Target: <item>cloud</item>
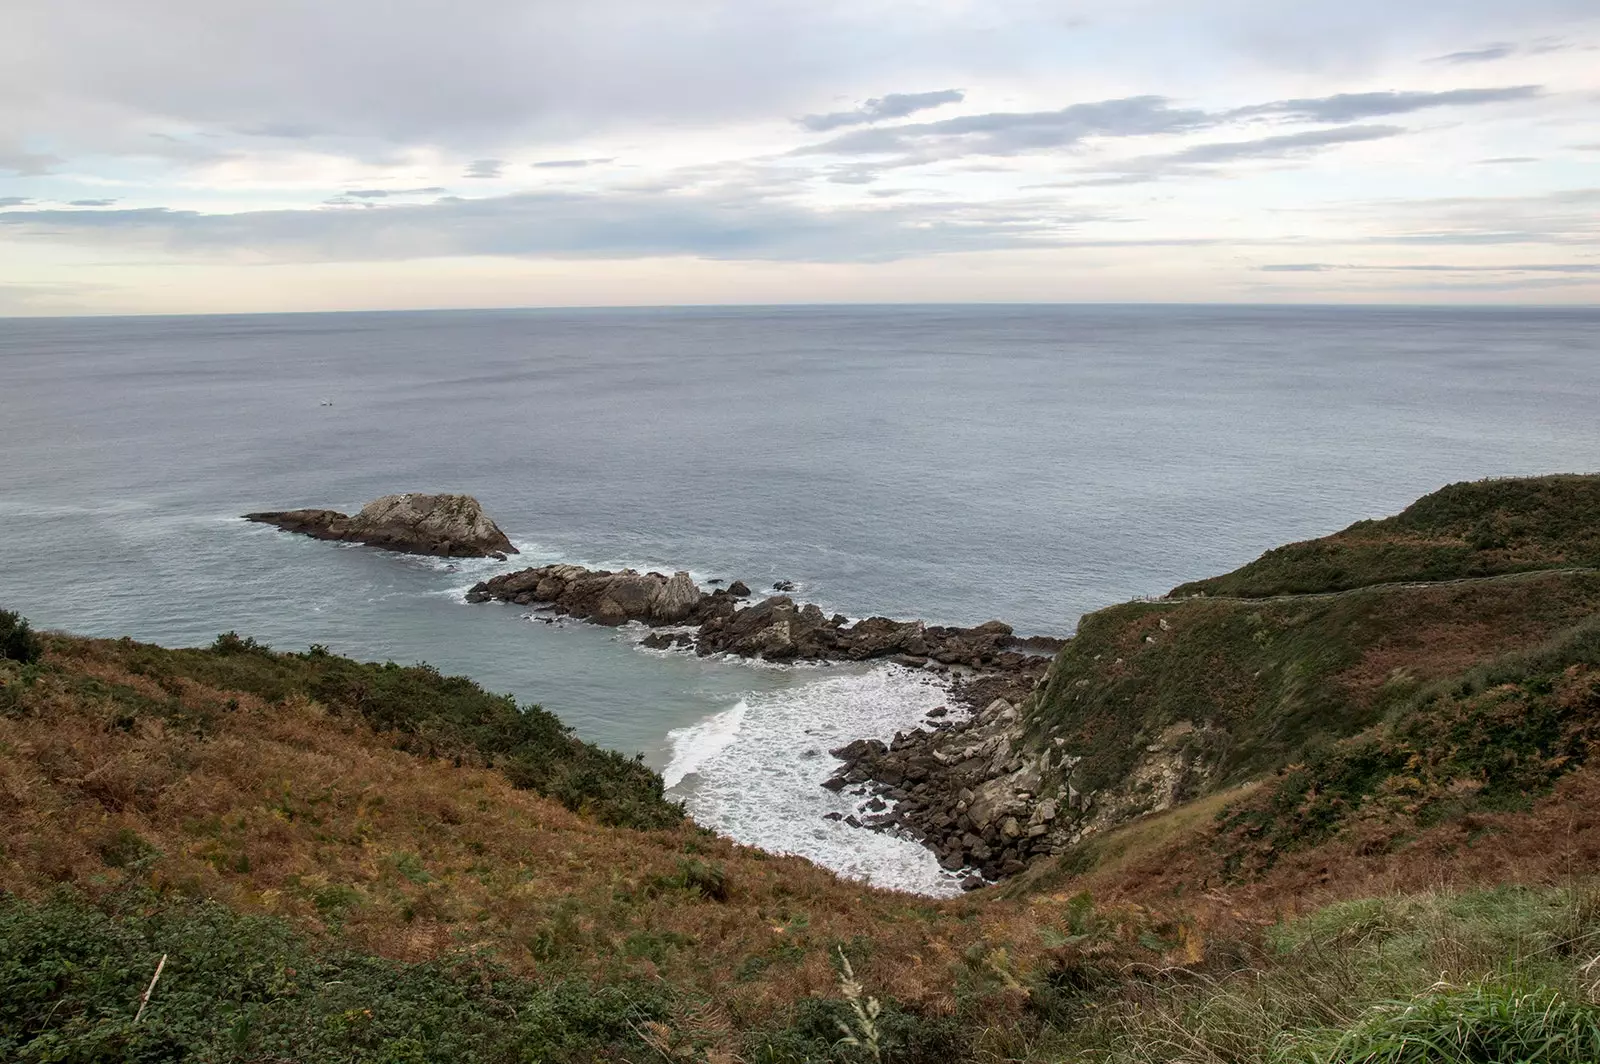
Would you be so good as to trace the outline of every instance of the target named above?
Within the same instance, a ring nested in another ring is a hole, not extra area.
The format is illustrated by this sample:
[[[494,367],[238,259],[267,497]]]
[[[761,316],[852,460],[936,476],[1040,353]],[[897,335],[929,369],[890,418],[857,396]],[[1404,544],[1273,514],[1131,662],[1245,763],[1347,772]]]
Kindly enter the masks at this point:
[[[363,211],[279,210],[227,214],[157,208],[86,211],[40,210],[0,212],[0,232],[23,238],[151,250],[187,257],[218,257],[249,261],[370,261],[465,256],[608,258],[679,256],[755,261],[870,262],[949,252],[1047,246],[1061,241],[1080,223],[1098,219],[1088,212],[1043,211],[1033,204],[968,205],[953,202],[823,209],[734,189],[695,194],[655,193],[544,192],[377,207]]]
[[[608,157],[604,158],[586,158],[558,159],[541,161],[530,164],[533,169],[578,169],[607,164],[613,162],[613,158]]]
[[[852,111],[805,115],[795,121],[812,132],[826,132],[838,128],[906,117],[919,111],[964,101],[965,92],[956,88],[919,93],[890,94],[883,97],[870,99]]]
[[[1099,174],[1059,183],[1066,187],[1090,187],[1138,184],[1179,176],[1204,176],[1214,173],[1218,164],[1248,160],[1298,158],[1340,145],[1386,139],[1404,134],[1407,130],[1393,125],[1353,125],[1238,141],[1198,144],[1175,152],[1132,159],[1107,168]]]
[[[69,206],[78,207],[84,207],[97,208],[113,206],[118,201],[115,199],[81,199],[77,200],[69,201]]]
[[[54,167],[65,161],[59,157],[51,154],[25,151],[0,144],[0,171],[8,171],[20,177],[40,176],[50,173]]]
[[[1521,164],[1532,163],[1540,161],[1537,157],[1525,156],[1501,156],[1476,160],[1476,165]]]
[[[1054,111],[985,113],[936,121],[855,130],[791,151],[795,156],[830,155],[886,157],[829,176],[835,183],[866,183],[877,170],[973,156],[1003,157],[1071,148],[1092,137],[1131,137],[1195,132],[1257,117],[1271,117],[1291,122],[1344,123],[1377,116],[1405,114],[1433,107],[1477,105],[1531,98],[1541,94],[1538,85],[1495,88],[1363,93],[1281,100],[1214,113],[1192,108],[1177,108],[1165,97],[1150,95],[1075,104]],[[1404,131],[1398,127],[1342,125],[1337,129],[1199,146],[1062,184],[1078,187],[1130,184],[1150,180],[1157,171],[1241,158],[1286,157],[1337,144],[1395,136]]]
[[[1258,267],[1263,272],[1323,272],[1341,268],[1333,265],[1318,263],[1285,263],[1281,264],[1269,264]]]
[[[1355,125],[1267,137],[1250,140],[1196,145],[1164,156],[1154,157],[1157,161],[1181,166],[1224,162],[1245,159],[1292,157],[1311,153],[1330,146],[1389,138],[1403,134],[1405,130],[1401,127],[1389,125]]]
[[[1494,61],[1508,57],[1517,51],[1517,47],[1512,44],[1499,43],[1485,46],[1479,49],[1459,51],[1436,57],[1433,62],[1456,64],[1476,63]]]
[[[1569,189],[1534,195],[1485,197],[1456,197],[1427,200],[1395,200],[1343,205],[1340,212],[1343,223],[1355,230],[1372,233],[1352,238],[1351,243],[1415,246],[1472,246],[1536,244],[1600,248],[1600,187]]]
[[[442,194],[446,192],[446,188],[435,186],[430,187],[392,190],[382,189],[367,189],[349,190],[340,195],[360,199],[381,199],[393,197],[435,194]]]
[[[1452,64],[1471,64],[1497,61],[1517,54],[1536,55],[1564,50],[1572,46],[1560,37],[1542,37],[1522,45],[1504,42],[1494,43],[1473,49],[1453,52],[1433,58],[1430,62]]]
[[[495,159],[481,159],[471,162],[462,176],[467,178],[478,179],[491,179],[501,177],[505,163],[501,160]]]
[[[1339,94],[1317,98],[1290,99],[1239,108],[1229,113],[1231,117],[1272,116],[1297,121],[1337,123],[1411,113],[1430,108],[1449,106],[1472,106],[1531,99],[1542,95],[1543,88],[1534,84],[1484,89],[1467,88],[1434,92],[1420,91],[1395,91]]]
[[[1076,104],[1052,111],[985,113],[930,122],[855,131],[792,151],[792,155],[874,155],[902,153],[914,157],[913,162],[972,155],[1005,156],[1069,147],[1093,136],[1119,137],[1191,131],[1212,124],[1214,118],[1201,110],[1172,108],[1165,97],[1151,95]]]
[[[12,196],[0,197],[0,208],[7,208],[26,205],[32,202],[29,198]]]

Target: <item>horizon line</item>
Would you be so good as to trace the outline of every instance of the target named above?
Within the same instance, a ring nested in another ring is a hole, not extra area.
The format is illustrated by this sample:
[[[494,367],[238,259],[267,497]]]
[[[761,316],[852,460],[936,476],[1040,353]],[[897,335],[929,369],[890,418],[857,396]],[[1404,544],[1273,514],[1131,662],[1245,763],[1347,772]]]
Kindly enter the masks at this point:
[[[1600,302],[1574,303],[1525,302],[1387,302],[1323,301],[1288,302],[1137,300],[1049,301],[1026,300],[975,300],[967,301],[867,301],[714,303],[501,305],[473,307],[406,307],[247,311],[132,312],[0,313],[0,321],[78,320],[85,319],[268,317],[330,315],[520,313],[541,313],[583,311],[622,312],[661,311],[849,309],[980,308],[1064,308],[1075,307],[1162,308],[1355,309],[1491,311],[1512,309],[1565,311],[1578,310],[1600,310]]]

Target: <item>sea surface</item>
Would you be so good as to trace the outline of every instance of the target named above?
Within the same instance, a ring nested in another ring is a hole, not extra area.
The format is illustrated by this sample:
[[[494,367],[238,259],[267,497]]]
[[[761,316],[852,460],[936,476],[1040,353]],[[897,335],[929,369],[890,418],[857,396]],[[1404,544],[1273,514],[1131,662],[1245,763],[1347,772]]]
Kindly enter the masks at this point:
[[[318,642],[357,658],[431,663],[555,711],[585,738],[648,757],[703,823],[743,841],[797,853],[880,884],[938,894],[955,888],[920,846],[821,819],[860,800],[815,786],[831,772],[830,745],[913,725],[946,695],[928,676],[891,666],[777,667],[640,649],[639,632],[544,621],[515,606],[463,604],[464,589],[497,570],[558,560],[798,585],[797,597],[855,617],[877,614],[967,625],[1001,617],[1025,633],[1070,634],[1081,613],[1238,566],[1270,547],[1392,512],[1448,481],[1600,468],[1600,309],[1073,306],[898,306],[515,311],[0,320],[0,603],[49,628],[194,646],[232,629],[288,650]],[[474,493],[525,553],[508,563],[414,558],[304,539],[238,520],[245,511],[314,506],[353,510],[374,496],[406,490]]]

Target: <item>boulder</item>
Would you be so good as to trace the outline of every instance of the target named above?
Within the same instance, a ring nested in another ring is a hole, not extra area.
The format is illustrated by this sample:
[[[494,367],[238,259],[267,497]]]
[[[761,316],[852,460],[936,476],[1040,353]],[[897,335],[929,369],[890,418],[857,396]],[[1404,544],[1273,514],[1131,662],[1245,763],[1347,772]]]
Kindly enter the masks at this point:
[[[321,539],[357,542],[393,551],[447,557],[501,557],[518,552],[495,522],[487,516],[477,500],[469,495],[407,493],[382,497],[367,504],[354,516],[331,510],[309,509],[245,514],[246,519]]]
[[[611,578],[604,592],[604,599],[614,603],[620,608],[627,619],[640,619],[652,616],[664,584],[651,577],[631,572],[625,572]]]
[[[685,620],[699,603],[702,593],[687,571],[678,571],[661,587],[654,604],[653,618],[661,623],[676,624]]]
[[[737,597],[748,597],[752,594],[750,588],[741,580],[735,580],[727,589],[728,594]]]

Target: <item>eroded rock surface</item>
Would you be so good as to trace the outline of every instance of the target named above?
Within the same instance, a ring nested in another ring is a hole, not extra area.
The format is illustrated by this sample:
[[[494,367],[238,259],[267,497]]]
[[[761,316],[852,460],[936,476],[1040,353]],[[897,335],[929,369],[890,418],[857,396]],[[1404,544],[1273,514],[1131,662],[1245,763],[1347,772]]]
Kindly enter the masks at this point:
[[[408,493],[385,496],[369,503],[355,516],[327,509],[306,509],[246,514],[244,518],[321,539],[356,542],[398,552],[450,557],[503,557],[519,552],[487,513],[472,495]]]
[[[550,565],[501,575],[476,585],[466,596],[470,602],[500,601],[543,608],[602,624],[617,625],[635,621],[654,626],[687,626],[695,631],[649,637],[646,644],[657,647],[692,645],[701,656],[721,653],[768,660],[856,661],[887,658],[909,666],[961,672],[960,683],[977,685],[997,677],[1002,690],[1029,690],[1049,664],[1044,652],[1058,648],[1061,641],[1038,637],[1022,642],[1004,622],[992,621],[970,628],[935,626],[880,617],[851,622],[841,614],[827,615],[814,604],[798,604],[789,595],[775,594],[752,604],[742,600],[748,589],[740,582],[705,593],[685,571],[669,576],[654,572],[590,570],[576,565]]]
[[[1040,856],[1062,854],[1086,837],[1142,815],[1168,808],[1208,780],[1213,766],[1195,753],[1196,728],[1189,722],[1174,724],[1147,746],[1125,781],[1107,792],[1080,791],[1073,774],[1081,759],[1066,752],[1058,740],[1042,746],[1028,740],[1017,703],[998,698],[968,720],[950,723],[940,711],[929,712],[929,726],[898,734],[891,743],[860,739],[830,752],[844,763],[823,786],[864,798],[860,826],[914,838],[933,850],[948,871],[975,867],[988,882],[1014,875]],[[879,813],[872,804],[881,798],[893,803]]]

